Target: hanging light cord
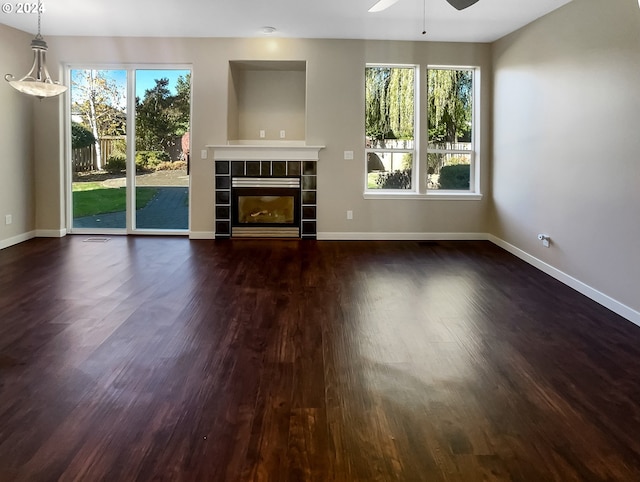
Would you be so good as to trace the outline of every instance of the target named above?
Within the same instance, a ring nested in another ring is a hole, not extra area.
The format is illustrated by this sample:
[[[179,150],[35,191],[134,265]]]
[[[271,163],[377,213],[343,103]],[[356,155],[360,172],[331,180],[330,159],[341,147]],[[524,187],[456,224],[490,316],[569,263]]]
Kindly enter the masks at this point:
[[[41,40],[42,39],[41,30],[41,14],[42,4],[40,0],[38,3],[38,16],[37,33],[36,38]]]
[[[423,28],[422,35],[426,35],[426,1],[428,0],[423,0]]]

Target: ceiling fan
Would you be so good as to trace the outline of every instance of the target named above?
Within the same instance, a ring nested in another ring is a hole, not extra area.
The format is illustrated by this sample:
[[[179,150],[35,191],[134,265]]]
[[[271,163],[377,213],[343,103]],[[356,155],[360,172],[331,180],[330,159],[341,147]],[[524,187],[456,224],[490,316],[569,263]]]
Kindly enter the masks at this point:
[[[378,12],[384,10],[388,8],[400,0],[380,0],[370,8],[368,12]],[[474,4],[480,0],[446,0],[448,3],[458,10],[462,10],[469,7]]]

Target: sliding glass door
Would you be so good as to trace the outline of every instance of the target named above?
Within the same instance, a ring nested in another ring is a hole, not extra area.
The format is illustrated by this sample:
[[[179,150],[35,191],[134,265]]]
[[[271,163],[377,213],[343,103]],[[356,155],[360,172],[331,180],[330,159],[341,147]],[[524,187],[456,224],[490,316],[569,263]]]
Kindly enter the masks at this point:
[[[138,200],[144,200],[144,207],[135,211],[135,225],[137,229],[148,230],[188,230],[189,194],[188,161],[189,157],[190,93],[190,70],[144,70],[140,69],[135,71],[136,100],[135,107],[135,145],[136,149],[135,156],[136,173],[135,178],[136,195]]]
[[[100,69],[70,68],[69,75],[71,83],[69,131],[70,135],[68,152],[70,177],[69,232],[101,233],[186,234],[189,227],[189,146],[191,73],[189,69]]]
[[[72,69],[70,73],[71,83],[70,95],[71,101],[71,163],[70,168],[72,177],[71,190],[71,225],[72,229],[105,230],[125,230],[127,226],[126,217],[127,196],[126,191],[127,167],[126,157],[127,147],[127,70],[85,69]]]

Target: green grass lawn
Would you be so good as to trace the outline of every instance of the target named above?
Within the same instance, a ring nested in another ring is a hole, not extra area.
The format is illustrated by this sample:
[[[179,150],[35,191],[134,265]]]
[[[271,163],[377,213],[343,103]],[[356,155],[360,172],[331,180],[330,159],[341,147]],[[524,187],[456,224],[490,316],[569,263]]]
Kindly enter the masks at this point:
[[[379,172],[370,172],[369,174],[368,172],[367,187],[369,189],[379,189],[380,187],[376,182],[379,176]]]
[[[126,187],[112,188],[107,188],[100,182],[79,182],[73,184],[73,217],[75,218],[99,214],[124,211],[126,210]],[[140,209],[147,205],[156,195],[159,189],[151,187],[136,187],[136,209]]]

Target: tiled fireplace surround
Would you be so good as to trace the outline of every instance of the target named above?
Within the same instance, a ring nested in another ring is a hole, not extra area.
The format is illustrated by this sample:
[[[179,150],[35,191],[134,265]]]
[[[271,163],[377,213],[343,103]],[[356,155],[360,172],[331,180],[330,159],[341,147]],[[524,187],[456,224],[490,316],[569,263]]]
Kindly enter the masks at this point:
[[[215,163],[215,237],[221,239],[232,237],[232,201],[232,178],[300,178],[300,203],[300,238],[307,239],[316,239],[317,231],[317,160],[225,160],[216,158]]]

